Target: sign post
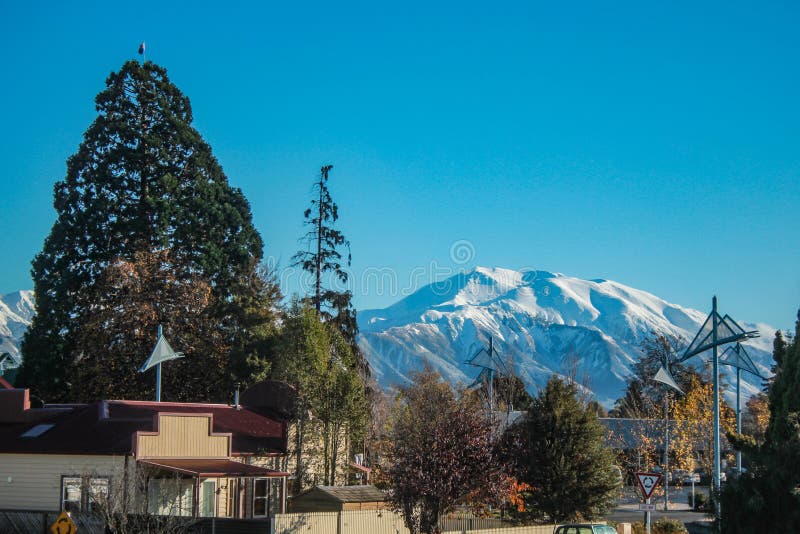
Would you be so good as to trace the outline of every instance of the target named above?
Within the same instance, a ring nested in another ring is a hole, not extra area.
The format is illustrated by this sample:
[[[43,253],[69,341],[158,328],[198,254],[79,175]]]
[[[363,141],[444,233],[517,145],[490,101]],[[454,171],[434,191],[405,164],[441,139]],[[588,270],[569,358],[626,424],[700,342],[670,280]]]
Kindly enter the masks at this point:
[[[640,505],[640,509],[644,509],[646,512],[646,528],[647,534],[650,534],[651,512],[655,509],[655,505],[652,505],[650,501],[651,496],[655,488],[661,480],[662,475],[658,473],[649,473],[637,472],[636,474],[638,483],[646,504]]]

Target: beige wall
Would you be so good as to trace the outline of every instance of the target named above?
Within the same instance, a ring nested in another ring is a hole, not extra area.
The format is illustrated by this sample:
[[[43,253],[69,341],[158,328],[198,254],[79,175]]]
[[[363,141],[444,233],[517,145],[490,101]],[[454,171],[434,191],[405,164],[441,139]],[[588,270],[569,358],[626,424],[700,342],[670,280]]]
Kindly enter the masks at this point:
[[[17,454],[0,454],[0,509],[47,511],[55,511],[61,508],[61,476],[107,476],[112,477],[124,470],[124,456]]]
[[[159,414],[158,433],[137,432],[136,459],[175,458],[228,458],[230,450],[230,434],[211,435],[211,417],[207,415],[181,415]]]
[[[324,484],[324,441],[320,429],[315,426],[316,421],[312,421],[306,428],[306,438],[303,444],[303,460],[305,467],[305,477],[303,483],[304,490],[314,486]],[[336,479],[332,485],[346,485],[349,470],[349,462],[353,459],[348,457],[348,443],[346,431],[342,429],[342,435],[338,452],[337,461]],[[285,469],[292,478],[295,474],[297,465],[296,436],[296,425],[292,421],[288,428],[288,441],[287,448],[288,456]]]

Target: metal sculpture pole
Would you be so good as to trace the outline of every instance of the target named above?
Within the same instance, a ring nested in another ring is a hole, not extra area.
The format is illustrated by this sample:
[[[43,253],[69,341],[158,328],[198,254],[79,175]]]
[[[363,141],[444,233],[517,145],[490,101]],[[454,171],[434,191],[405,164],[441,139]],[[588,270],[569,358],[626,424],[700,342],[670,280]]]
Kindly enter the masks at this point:
[[[156,367],[156,402],[161,402],[161,388],[162,366],[160,360]],[[161,339],[163,330],[160,323],[157,330],[157,341]]]
[[[741,343],[737,343],[735,346],[727,348],[720,359],[721,364],[728,365],[736,367],[736,423],[737,433],[742,433],[741,411],[741,375],[742,371],[746,371],[764,380],[766,379],[761,375],[744,347]],[[742,456],[741,451],[736,451],[736,465],[738,474],[742,474]]]
[[[500,359],[498,351],[494,348],[493,337],[489,335],[489,343],[488,348],[482,348],[470,359],[465,361],[466,364],[481,368],[479,375],[473,385],[474,386],[478,385],[483,380],[488,380],[487,389],[490,416],[490,420],[494,423],[494,378],[499,374],[507,373],[507,369]],[[485,352],[486,361],[482,359]]]
[[[156,367],[156,389],[155,398],[156,402],[161,402],[161,366],[162,362],[183,357],[183,352],[175,352],[163,336],[162,326],[158,324],[158,337],[157,342],[150,356],[139,369],[139,372],[145,372],[152,367]]]
[[[713,489],[718,495],[721,479],[720,443],[719,400],[719,362],[718,346],[751,338],[758,337],[759,333],[755,331],[746,331],[727,315],[721,318],[717,312],[717,299],[715,295],[712,299],[712,311],[685,352],[680,362],[712,348],[713,398],[713,437],[714,441],[713,482]],[[720,506],[717,497],[715,509],[716,515],[719,516]],[[719,337],[721,328],[723,335]]]
[[[665,490],[664,509],[665,513],[669,509],[668,505],[669,501],[669,439],[669,392],[665,396],[665,440],[664,465],[665,463],[664,472],[665,482],[664,484]]]
[[[741,379],[741,369],[737,367],[736,374],[736,414],[737,434],[741,434],[742,431],[741,426],[741,389],[740,385]],[[741,450],[736,450],[736,457],[737,471],[741,476],[742,470],[742,459]]]
[[[665,441],[664,458],[665,488],[664,511],[668,511],[669,495],[669,390],[666,391],[665,398]],[[666,352],[664,360],[664,365],[656,374],[653,379],[675,390],[680,394],[684,394],[672,376],[669,370],[669,352]]]
[[[715,507],[718,516],[719,514],[719,504],[718,493],[720,489],[720,471],[721,467],[720,456],[719,390],[719,378],[718,367],[719,363],[718,352],[718,337],[717,330],[718,326],[717,303],[717,299],[715,295],[712,299],[712,318],[713,324],[712,339],[713,397],[713,428],[714,450],[714,466],[713,483],[715,494]]]

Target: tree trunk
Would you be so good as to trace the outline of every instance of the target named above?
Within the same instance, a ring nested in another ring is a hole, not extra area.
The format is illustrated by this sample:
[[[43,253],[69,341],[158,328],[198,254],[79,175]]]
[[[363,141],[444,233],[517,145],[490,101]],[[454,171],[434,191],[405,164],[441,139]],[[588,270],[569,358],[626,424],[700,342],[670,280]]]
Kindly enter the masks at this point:
[[[315,303],[318,314],[321,313],[321,287],[322,265],[322,242],[323,238],[322,234],[324,209],[323,206],[323,195],[327,173],[326,167],[323,167],[320,177],[319,187],[318,210],[318,216],[316,232],[317,242],[316,265],[315,280],[316,284],[315,289]]]
[[[303,476],[302,459],[303,438],[304,430],[304,416],[301,415],[298,419],[295,434],[295,444],[296,464],[294,485],[293,492],[296,495],[302,491],[302,474]]]

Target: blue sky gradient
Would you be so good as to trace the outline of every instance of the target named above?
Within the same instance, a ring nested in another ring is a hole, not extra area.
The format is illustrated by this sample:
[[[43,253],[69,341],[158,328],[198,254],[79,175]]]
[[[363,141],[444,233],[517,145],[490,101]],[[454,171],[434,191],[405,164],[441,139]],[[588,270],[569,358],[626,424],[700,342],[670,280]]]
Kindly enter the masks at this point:
[[[172,81],[192,100],[196,127],[210,144],[233,185],[244,190],[265,243],[265,256],[276,262],[287,293],[303,290],[289,265],[303,231],[302,217],[318,167],[332,162],[331,189],[341,211],[340,227],[353,244],[353,287],[358,308],[384,307],[426,282],[477,265],[544,269],[582,277],[612,279],[706,312],[716,292],[722,311],[740,319],[791,328],[800,302],[800,103],[800,7],[791,2],[515,2],[279,3],[159,2],[34,4],[4,1],[0,7],[0,42],[5,55],[0,100],[5,104],[0,139],[0,294],[31,287],[30,263],[53,224],[52,188],[95,115],[93,100],[108,74],[135,56],[139,41],[147,41],[147,57],[167,68]],[[394,287],[379,287],[369,273],[394,277]],[[467,258],[453,258],[454,243],[466,242]]]

